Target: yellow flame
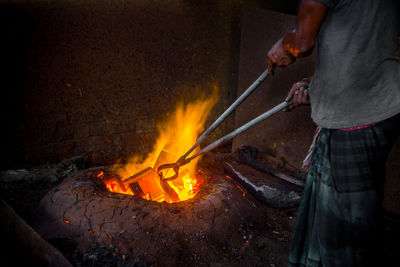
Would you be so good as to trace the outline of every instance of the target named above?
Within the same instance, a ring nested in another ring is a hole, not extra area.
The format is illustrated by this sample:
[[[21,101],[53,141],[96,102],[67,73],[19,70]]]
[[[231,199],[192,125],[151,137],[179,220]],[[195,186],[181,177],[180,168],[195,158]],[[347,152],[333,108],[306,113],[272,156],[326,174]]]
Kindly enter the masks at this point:
[[[202,97],[195,101],[186,105],[181,101],[177,106],[175,112],[169,117],[157,125],[159,135],[153,148],[152,152],[148,154],[144,160],[138,155],[133,156],[124,166],[114,165],[114,171],[120,175],[124,179],[129,177],[149,167],[154,167],[162,151],[167,152],[169,157],[167,162],[161,162],[161,164],[176,162],[185,152],[195,144],[197,138],[204,130],[204,125],[209,114],[219,98],[217,85],[214,87],[210,95]],[[191,198],[195,195],[194,188],[197,182],[194,176],[199,158],[195,158],[191,163],[180,169],[180,173],[184,173],[179,178],[168,183],[175,191],[178,195],[181,201]],[[173,169],[164,174],[167,177],[173,175]],[[164,201],[164,197],[156,200],[159,201]],[[133,194],[130,190],[128,193]],[[192,154],[199,150],[197,149]]]

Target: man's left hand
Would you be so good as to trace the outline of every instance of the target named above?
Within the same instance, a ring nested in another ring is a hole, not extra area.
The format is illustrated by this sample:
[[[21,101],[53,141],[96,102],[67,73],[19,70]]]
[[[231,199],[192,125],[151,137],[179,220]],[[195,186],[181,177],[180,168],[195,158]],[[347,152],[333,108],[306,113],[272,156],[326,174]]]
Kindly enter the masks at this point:
[[[290,111],[295,108],[301,105],[309,105],[310,103],[309,93],[308,88],[310,83],[307,81],[303,80],[293,84],[285,100],[285,101],[289,102],[289,101],[293,100],[293,102],[290,106],[285,109],[285,111]]]

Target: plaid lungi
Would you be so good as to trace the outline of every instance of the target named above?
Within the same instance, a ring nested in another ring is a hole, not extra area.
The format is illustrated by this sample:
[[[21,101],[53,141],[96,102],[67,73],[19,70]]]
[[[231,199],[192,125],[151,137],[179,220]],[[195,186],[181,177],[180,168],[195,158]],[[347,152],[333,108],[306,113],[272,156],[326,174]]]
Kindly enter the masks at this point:
[[[292,239],[291,250],[289,258],[289,266],[305,266],[309,267],[318,266],[330,267],[335,266],[389,266],[384,264],[382,254],[384,250],[382,218],[382,202],[386,160],[391,148],[399,135],[400,114],[370,127],[351,131],[346,131],[330,129],[322,129],[318,137],[298,213]]]

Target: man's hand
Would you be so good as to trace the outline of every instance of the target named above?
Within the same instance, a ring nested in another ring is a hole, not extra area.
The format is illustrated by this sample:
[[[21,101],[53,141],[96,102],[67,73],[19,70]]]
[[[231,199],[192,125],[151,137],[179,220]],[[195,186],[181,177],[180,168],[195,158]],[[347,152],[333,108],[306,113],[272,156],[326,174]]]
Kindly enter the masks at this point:
[[[295,58],[302,57],[310,55],[316,42],[316,38],[320,27],[324,19],[328,9],[326,5],[321,3],[316,0],[302,0],[300,3],[295,27],[274,45],[268,53],[268,69],[270,74],[272,75],[275,66],[282,67],[286,66],[294,62]]]
[[[282,39],[280,39],[270,50],[268,53],[268,69],[271,76],[273,74],[274,66],[283,67],[287,66],[295,61],[295,58],[291,55],[284,49]]]
[[[287,102],[293,100],[293,104],[284,110],[286,111],[290,111],[296,107],[302,105],[308,105],[310,104],[309,93],[308,88],[310,83],[307,81],[303,80],[293,84],[285,100]]]

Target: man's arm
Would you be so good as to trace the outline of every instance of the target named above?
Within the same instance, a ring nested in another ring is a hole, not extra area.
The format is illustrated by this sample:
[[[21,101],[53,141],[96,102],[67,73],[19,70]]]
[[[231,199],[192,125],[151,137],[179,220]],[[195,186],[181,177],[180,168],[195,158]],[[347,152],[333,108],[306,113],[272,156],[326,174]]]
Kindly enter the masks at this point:
[[[299,6],[298,16],[297,16],[295,28],[289,32],[272,47],[268,54],[268,68],[270,73],[273,73],[274,66],[278,66],[283,67],[294,62],[295,58],[309,55],[314,47],[319,29],[322,22],[325,17],[328,7],[321,3],[314,0],[302,0]]]

